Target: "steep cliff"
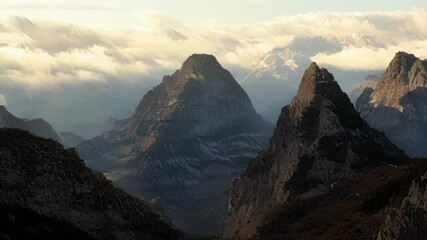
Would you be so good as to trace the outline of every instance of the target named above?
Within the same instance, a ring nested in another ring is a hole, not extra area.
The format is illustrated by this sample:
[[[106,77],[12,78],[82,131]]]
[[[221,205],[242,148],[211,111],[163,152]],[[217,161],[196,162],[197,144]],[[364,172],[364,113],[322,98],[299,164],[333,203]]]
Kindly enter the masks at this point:
[[[275,129],[274,135],[271,139],[269,147],[254,160],[250,162],[246,170],[240,177],[234,181],[229,197],[229,215],[224,237],[232,239],[246,239],[255,235],[259,229],[266,225],[288,209],[287,207],[302,199],[307,200],[316,198],[325,194],[336,185],[352,180],[366,169],[375,167],[387,163],[396,164],[406,162],[408,157],[390,142],[385,135],[372,128],[363,120],[355,109],[347,96],[339,87],[332,74],[312,63],[304,74],[297,93],[290,105],[283,108]]]
[[[377,87],[373,90],[366,90],[359,98],[356,103],[356,109],[360,112],[362,117],[373,127],[385,132],[392,142],[407,152],[410,156],[427,156],[427,131],[425,127],[427,124],[427,60],[423,61],[411,54],[403,52],[398,52],[390,63],[384,74],[379,80]]]

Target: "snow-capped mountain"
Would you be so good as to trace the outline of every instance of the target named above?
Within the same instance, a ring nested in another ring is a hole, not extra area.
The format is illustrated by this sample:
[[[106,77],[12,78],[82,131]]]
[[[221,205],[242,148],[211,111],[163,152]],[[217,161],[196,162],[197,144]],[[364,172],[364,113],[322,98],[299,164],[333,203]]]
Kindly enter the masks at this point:
[[[288,46],[274,48],[260,59],[256,69],[241,80],[240,82],[242,86],[249,95],[256,110],[268,120],[272,122],[276,122],[282,106],[288,104],[297,91],[300,80],[304,70],[308,67],[311,62],[310,58],[320,52],[335,52],[341,49],[339,42],[334,39],[327,39],[320,37],[307,38],[304,37],[300,38],[295,38]]]

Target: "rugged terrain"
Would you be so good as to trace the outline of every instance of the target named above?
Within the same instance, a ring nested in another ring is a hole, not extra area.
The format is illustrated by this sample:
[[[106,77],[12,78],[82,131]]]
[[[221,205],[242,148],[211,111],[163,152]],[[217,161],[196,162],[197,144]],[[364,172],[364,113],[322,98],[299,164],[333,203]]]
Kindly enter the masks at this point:
[[[16,129],[8,129],[2,128],[0,132],[0,221],[1,225],[0,232],[0,239],[148,239],[182,239],[186,237],[180,232],[175,230],[151,209],[149,205],[141,200],[131,196],[116,188],[100,172],[94,172],[86,167],[74,149],[64,150],[63,146],[53,140],[48,140],[34,136],[27,132]]]
[[[360,112],[362,117],[373,127],[385,132],[392,142],[404,150],[411,156],[427,156],[427,121],[427,60],[421,60],[411,54],[403,52],[398,52],[390,63],[386,71],[380,79],[375,90],[371,88],[366,88],[356,102],[356,108]]]
[[[330,196],[329,192],[341,187],[345,190],[348,183],[364,177],[366,172],[386,164],[400,164],[408,162],[409,158],[403,152],[390,142],[384,134],[370,127],[360,116],[347,96],[340,88],[332,74],[312,63],[303,75],[297,94],[289,105],[283,108],[268,148],[249,164],[246,170],[239,178],[234,181],[229,197],[229,203],[228,207],[229,215],[224,237],[232,239],[247,239],[251,237],[256,237],[262,239],[281,239],[290,237],[287,233],[300,218],[300,214],[308,213],[304,210],[310,206],[316,207],[317,199]],[[272,232],[267,231],[265,235],[263,230],[271,224],[276,226]],[[297,212],[292,212],[296,206]],[[288,217],[282,219],[284,215]]]
[[[112,129],[95,138],[80,144],[78,150],[89,166],[102,171],[119,186],[133,194],[140,194],[149,198],[160,197],[166,212],[176,224],[189,231],[200,233],[220,233],[226,214],[226,195],[232,180],[246,165],[248,160],[255,157],[266,145],[272,126],[261,118],[255,111],[248,96],[229,72],[220,65],[213,55],[196,54],[189,57],[173,75],[164,77],[162,83],[146,94],[130,119],[114,121]]]

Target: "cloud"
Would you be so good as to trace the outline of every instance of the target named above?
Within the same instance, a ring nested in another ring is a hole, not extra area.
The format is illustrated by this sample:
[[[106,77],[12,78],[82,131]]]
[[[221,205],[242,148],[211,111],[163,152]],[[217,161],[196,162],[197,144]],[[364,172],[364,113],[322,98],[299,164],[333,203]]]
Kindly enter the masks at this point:
[[[292,44],[301,49],[319,63],[336,66],[345,69],[382,69],[396,50],[408,50],[420,56],[425,56],[424,46],[427,33],[427,24],[424,20],[427,13],[427,9],[405,11],[357,13],[337,13],[319,12],[282,17],[270,22],[247,24],[227,24],[216,22],[189,24],[160,13],[153,13],[138,27],[106,29],[90,27],[74,24],[38,20],[19,17],[11,17],[0,21],[0,79],[35,88],[46,87],[61,84],[73,84],[81,82],[107,82],[113,78],[120,78],[127,82],[129,76],[140,78],[148,76],[159,76],[177,69],[186,57],[195,52],[203,52],[215,54],[224,65],[231,68],[253,69],[265,53],[276,47]],[[334,41],[333,51],[318,53],[317,49],[308,49],[305,45],[312,45],[307,38],[323,45],[318,47],[324,49],[329,42]],[[357,61],[362,58],[370,59],[365,61]]]
[[[100,118],[122,115],[123,109],[133,109],[147,90],[160,81],[163,74],[172,74],[191,53],[207,53],[214,54],[224,66],[233,72],[252,70],[259,65],[261,57],[276,47],[290,46],[298,49],[322,65],[329,65],[344,70],[383,70],[396,52],[402,50],[411,52],[420,57],[427,57],[427,34],[426,9],[413,9],[405,11],[356,13],[318,12],[281,17],[272,21],[249,24],[228,24],[218,21],[187,23],[159,12],[148,12],[140,25],[136,26],[106,28],[20,17],[12,17],[0,19],[0,92],[17,114],[27,118],[44,116],[60,129],[71,129],[75,126],[97,122]],[[97,1],[101,3],[108,5],[108,1]],[[50,1],[39,1],[47,5]]]

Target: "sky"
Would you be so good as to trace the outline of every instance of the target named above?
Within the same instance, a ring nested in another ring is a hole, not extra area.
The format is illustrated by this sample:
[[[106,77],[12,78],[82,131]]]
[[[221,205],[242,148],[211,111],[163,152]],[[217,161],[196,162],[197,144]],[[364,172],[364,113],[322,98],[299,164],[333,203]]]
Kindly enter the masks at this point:
[[[227,23],[252,23],[272,20],[283,15],[293,15],[316,11],[339,12],[393,11],[398,10],[409,10],[415,8],[427,8],[427,0],[364,0],[354,1],[332,0],[181,0],[177,1],[173,0],[55,0],[20,0],[6,1],[2,0],[0,4],[1,15],[14,15],[75,22],[83,24],[110,26],[125,26],[142,24],[148,15],[154,12],[159,12],[187,22],[194,21],[206,22],[211,21],[219,21]]]
[[[291,50],[307,56],[321,66],[356,72],[382,72],[397,51],[407,51],[423,59],[427,58],[427,0],[363,0],[355,1],[333,0],[131,0],[116,1],[112,0],[0,0],[0,104],[6,104],[13,113],[26,118],[43,117],[60,129],[80,128],[82,122],[95,123],[97,118],[121,115],[124,108],[133,109],[145,92],[161,80],[163,75],[173,73],[187,57],[194,53],[206,53],[215,55],[221,64],[232,72],[238,81],[264,65],[263,59],[275,48],[300,47]],[[86,114],[79,114],[84,103]],[[105,106],[106,102],[118,104]]]

